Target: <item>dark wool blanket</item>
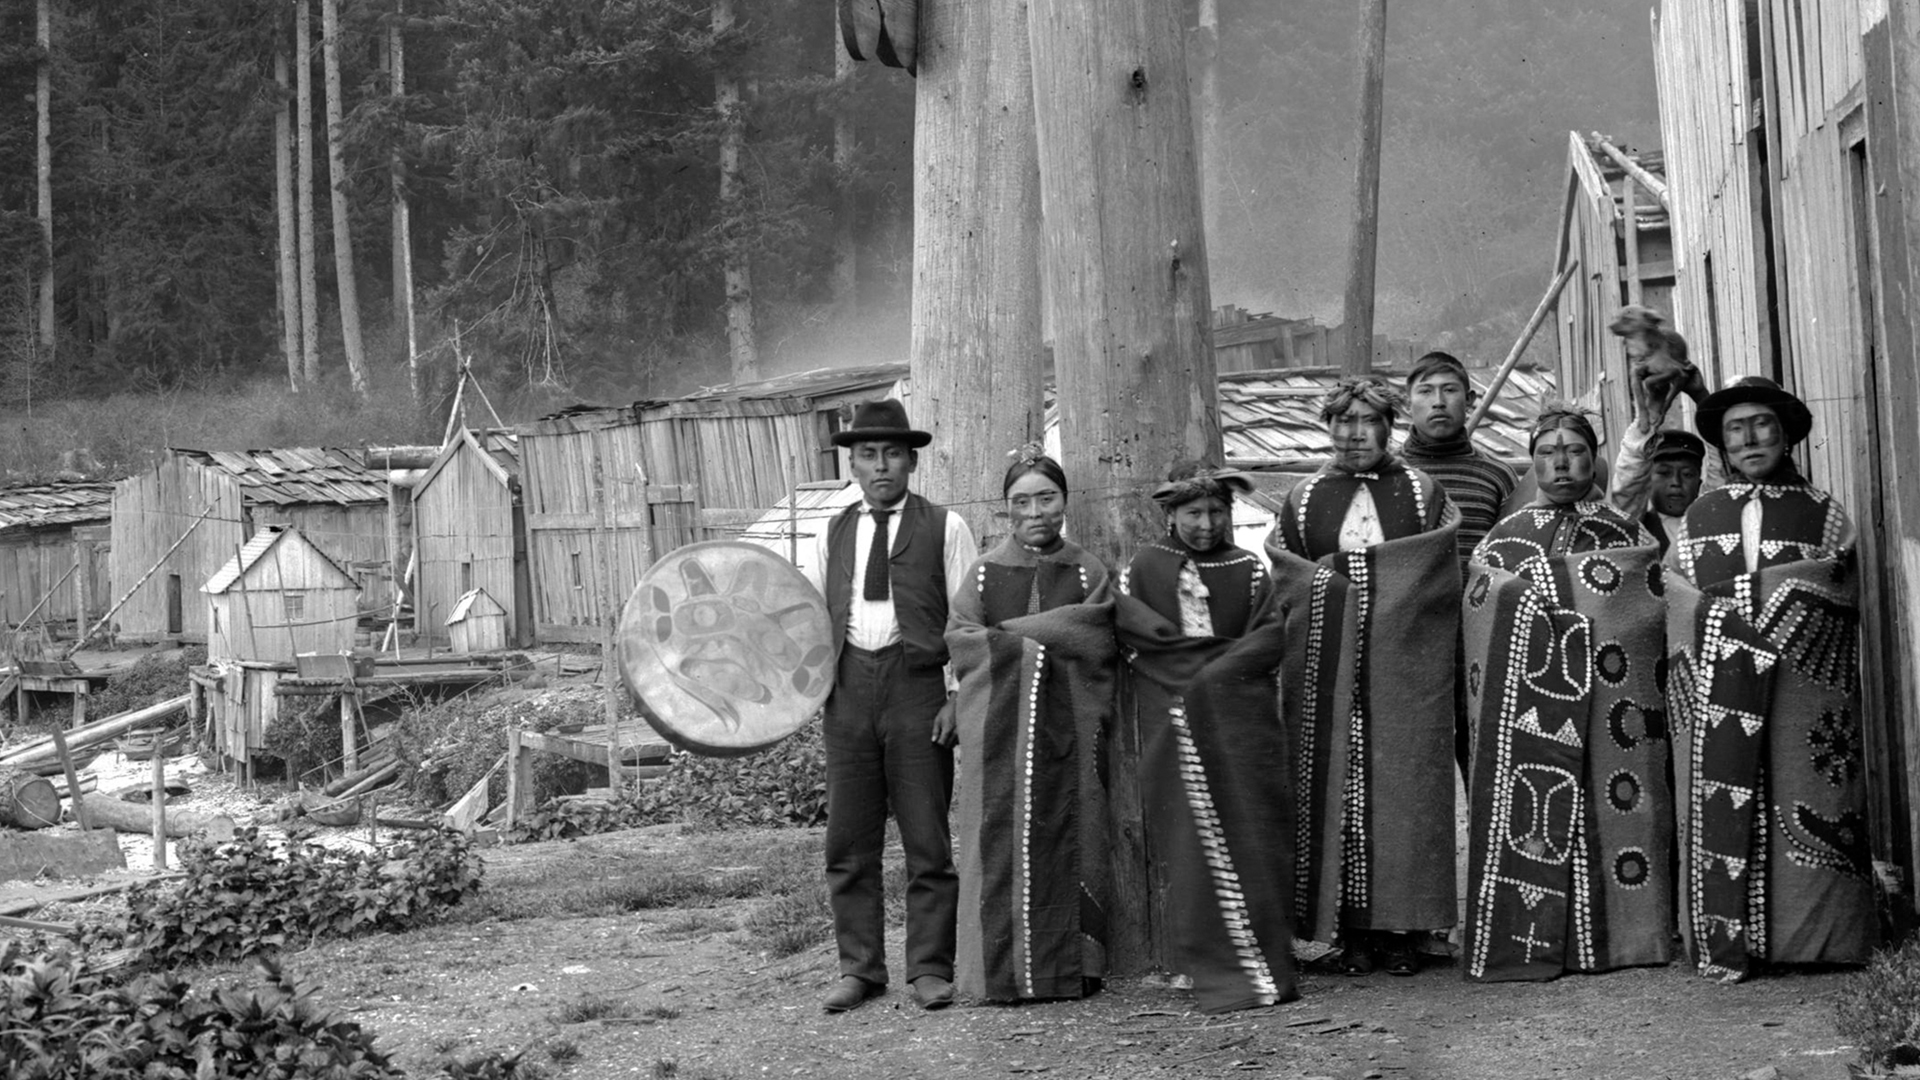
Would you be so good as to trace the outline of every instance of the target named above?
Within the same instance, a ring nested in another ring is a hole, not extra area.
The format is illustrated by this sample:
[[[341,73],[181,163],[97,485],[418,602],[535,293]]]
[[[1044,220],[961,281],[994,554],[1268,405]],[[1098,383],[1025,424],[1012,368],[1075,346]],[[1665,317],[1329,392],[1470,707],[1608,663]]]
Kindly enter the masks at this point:
[[[1868,960],[1878,938],[1866,819],[1858,683],[1856,581],[1849,552],[1846,558],[1789,562],[1699,588],[1674,574],[1668,581],[1669,700],[1673,715],[1684,936],[1701,974],[1731,982],[1745,977],[1754,959],[1778,963],[1860,963]]]
[[[1673,921],[1673,801],[1665,704],[1660,685],[1665,666],[1664,579],[1657,546],[1633,546],[1550,557],[1538,552],[1517,563],[1522,573],[1499,567],[1497,557],[1472,564],[1464,606],[1468,709],[1474,723],[1466,975],[1489,981],[1554,978],[1563,971],[1595,971],[1668,962]]]
[[[956,777],[957,865],[960,881],[955,982],[963,993],[992,1000],[1079,997],[1087,979],[1105,975],[1106,920],[1111,884],[1107,834],[1106,750],[1113,711],[1116,649],[1110,600],[1069,605],[987,626],[952,621],[946,636],[959,686],[956,706],[961,760]]]
[[[1182,637],[1178,627],[1139,600],[1122,595],[1116,606],[1116,632],[1130,654],[1131,687],[1141,746],[1141,790],[1153,887],[1164,896],[1171,968],[1191,977],[1198,1006],[1209,1013],[1274,1004],[1297,997],[1291,953],[1292,804],[1287,741],[1280,719],[1278,670],[1284,653],[1284,624],[1270,600],[1256,611],[1247,632],[1238,639]]]
[[[1456,921],[1454,854],[1454,685],[1462,587],[1456,546],[1457,510],[1441,528],[1309,562],[1268,541],[1277,592],[1286,611],[1285,715],[1296,745],[1292,776],[1297,786],[1295,926],[1315,940],[1331,941],[1337,927],[1404,931],[1451,927]]]

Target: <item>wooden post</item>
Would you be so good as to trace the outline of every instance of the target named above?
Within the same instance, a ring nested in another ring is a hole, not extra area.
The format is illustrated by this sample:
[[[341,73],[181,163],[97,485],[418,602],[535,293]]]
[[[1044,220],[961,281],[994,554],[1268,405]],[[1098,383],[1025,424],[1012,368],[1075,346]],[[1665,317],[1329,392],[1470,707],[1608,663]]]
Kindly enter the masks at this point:
[[[1367,374],[1371,369],[1378,228],[1378,212],[1383,106],[1387,0],[1363,0],[1359,47],[1363,63],[1359,104],[1359,144],[1356,156],[1353,222],[1350,238],[1348,274],[1344,305],[1345,356],[1342,367],[1349,374]]]
[[[53,725],[50,732],[61,764],[67,785],[68,796],[73,805],[74,818],[83,830],[92,828],[90,817],[87,813],[77,775],[64,733],[58,725]]]
[[[1623,176],[1622,195],[1627,303],[1640,306],[1643,297],[1639,255],[1639,232],[1637,222],[1637,184],[1632,175]]]
[[[358,771],[359,765],[358,741],[354,721],[354,711],[351,697],[352,691],[344,688],[338,697],[338,710],[343,746],[343,770],[349,774]]]
[[[160,741],[157,737],[152,760],[151,804],[152,816],[152,835],[154,846],[153,860],[156,871],[167,870],[166,837],[167,833],[164,808],[166,801],[164,774],[164,754],[160,745]]]
[[[1040,178],[1035,130],[1028,0],[923,0],[919,6],[914,155],[915,205],[911,364],[913,387],[911,418],[934,435],[914,481],[923,494],[960,514],[983,543],[1002,530],[995,524],[1008,452],[1041,432],[1043,364],[1040,305]]]
[[[1030,21],[1043,198],[1046,206],[1044,270],[1053,319],[1064,467],[1076,486],[1069,508],[1070,533],[1097,556],[1116,566],[1164,529],[1163,517],[1142,492],[1178,458],[1219,457],[1221,447],[1205,242],[1178,0],[1033,0]],[[1164,959],[1165,926],[1149,923],[1148,857],[1138,794],[1116,791],[1111,826],[1116,904],[1111,958],[1115,972],[1139,971]],[[1115,743],[1114,775],[1131,778],[1138,766],[1137,735],[1125,724]]]
[[[522,730],[515,728],[509,731],[507,754],[506,801],[504,829],[511,830],[520,815],[531,807],[523,804],[530,801],[532,790],[531,757],[522,740]]]
[[[90,684],[83,678],[76,680],[72,693],[72,716],[70,727],[77,729],[84,726],[87,720],[90,692]]]

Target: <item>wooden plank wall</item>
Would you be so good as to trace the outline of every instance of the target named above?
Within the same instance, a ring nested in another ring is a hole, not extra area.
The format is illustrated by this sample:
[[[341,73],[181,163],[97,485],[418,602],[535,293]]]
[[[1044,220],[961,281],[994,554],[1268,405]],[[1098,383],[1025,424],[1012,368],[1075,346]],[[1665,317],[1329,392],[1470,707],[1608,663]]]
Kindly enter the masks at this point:
[[[1626,368],[1621,340],[1605,329],[1625,299],[1620,253],[1622,216],[1609,186],[1577,134],[1570,139],[1569,153],[1575,186],[1569,212],[1567,257],[1580,263],[1574,280],[1567,285],[1559,302],[1561,318],[1562,393],[1600,414],[1600,435],[1611,444],[1632,418],[1622,375]]]
[[[639,419],[649,484],[671,486],[694,485],[700,507],[718,511],[762,511],[774,505],[800,483],[834,478],[832,454],[822,451],[813,403],[806,398],[705,402],[675,402],[644,411]],[[662,551],[707,537],[698,530],[698,521],[656,521],[656,541]]]
[[[84,584],[91,616],[98,617],[112,600],[105,598],[109,580],[106,553],[95,546],[83,552],[70,527],[21,531],[0,540],[0,618],[8,625],[17,625],[58,582],[62,583],[34,617],[35,621],[72,622],[79,618],[75,577],[84,573],[88,579]],[[67,576],[78,560],[86,564]]]
[[[472,445],[461,440],[445,466],[414,497],[415,544],[419,559],[415,598],[416,622],[421,632],[437,640],[448,640],[447,618],[464,591],[463,566],[470,566],[472,586],[484,589],[505,611],[510,633],[518,624],[515,572],[516,535],[513,492],[481,461]]]
[[[641,574],[651,564],[652,524],[645,490],[642,443],[637,423],[594,425],[589,429],[557,431],[535,424],[521,429],[523,501],[529,541],[529,560],[536,632],[545,641],[600,641],[604,626],[612,624]]]
[[[1672,294],[1673,318],[1711,387],[1743,374],[1770,374],[1774,361],[1766,326],[1766,283],[1770,262],[1756,198],[1762,181],[1749,127],[1755,116],[1750,100],[1743,0],[1687,0],[1664,4],[1656,18],[1654,35],[1662,133],[1670,196],[1676,280]],[[1713,295],[1707,294],[1710,264]]]
[[[368,610],[389,610],[393,600],[390,551],[387,530],[388,504],[384,501],[375,503],[282,505],[255,503],[249,505],[251,525],[284,524],[292,526],[351,574],[363,590],[363,601]]]
[[[350,651],[353,647],[360,593],[310,545],[288,535],[251,567],[236,585],[220,595],[201,594],[202,602],[219,611],[221,631],[209,633],[209,656],[227,659],[291,662],[298,653],[334,653]],[[288,596],[299,596],[299,613],[288,611]]]
[[[206,608],[199,589],[246,541],[240,485],[229,474],[171,456],[156,467],[117,483],[113,500],[111,568],[112,593],[116,600],[128,592],[209,505],[215,509],[159,570],[147,579],[113,618],[122,636],[153,641],[167,636],[167,579],[170,574],[180,575],[184,641],[206,641]]]

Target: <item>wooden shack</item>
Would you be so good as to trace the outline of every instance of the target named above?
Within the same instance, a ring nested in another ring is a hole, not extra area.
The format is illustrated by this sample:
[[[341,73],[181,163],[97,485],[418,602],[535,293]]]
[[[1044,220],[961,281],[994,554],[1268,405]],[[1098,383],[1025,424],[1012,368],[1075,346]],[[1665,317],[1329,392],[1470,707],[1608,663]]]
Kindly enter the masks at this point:
[[[1673,317],[1675,265],[1663,155],[1658,151],[1630,151],[1597,134],[1569,133],[1565,198],[1553,269],[1578,268],[1557,301],[1558,372],[1561,382],[1582,405],[1599,412],[1602,437],[1614,441],[1632,420],[1623,341],[1607,329],[1623,305],[1636,302]],[[1694,350],[1713,351],[1713,334],[1703,333],[1696,344],[1694,327],[1680,327]]]
[[[437,639],[447,639],[456,605],[476,590],[482,590],[501,611],[507,636],[495,648],[532,642],[533,626],[526,523],[521,498],[521,467],[518,436],[509,431],[491,430],[473,431],[462,427],[456,433],[412,490],[413,545],[417,558],[413,594],[416,631]]]
[[[1912,820],[1920,789],[1920,640],[1914,597],[1920,586],[1920,470],[1895,465],[1920,459],[1920,371],[1916,371],[1915,244],[1920,238],[1920,99],[1920,29],[1910,8],[1874,0],[1755,0],[1733,7],[1715,0],[1667,0],[1653,23],[1659,94],[1675,233],[1675,314],[1695,355],[1715,384],[1746,373],[1773,377],[1805,399],[1816,419],[1812,436],[1796,454],[1808,477],[1844,503],[1859,529],[1863,622],[1863,725],[1874,856],[1908,868],[1920,867],[1920,834]]]
[[[209,659],[291,662],[300,653],[348,653],[353,647],[360,591],[356,580],[294,527],[271,525],[264,527],[201,587],[206,596]]]
[[[103,481],[73,481],[0,488],[0,617],[7,626],[18,626],[31,614],[34,622],[73,623],[101,616],[112,601],[109,595],[107,526],[110,520],[114,484]]]
[[[446,623],[452,651],[466,654],[496,651],[506,648],[509,644],[508,611],[483,588],[474,588],[458,598]]]
[[[206,607],[186,598],[225,564],[266,524],[290,524],[356,580],[368,608],[385,608],[392,600],[387,531],[388,504],[386,478],[346,450],[309,448],[250,451],[169,450],[159,465],[116,484],[113,499],[112,583],[116,597],[133,593],[115,617],[121,635],[139,640],[207,641]]]

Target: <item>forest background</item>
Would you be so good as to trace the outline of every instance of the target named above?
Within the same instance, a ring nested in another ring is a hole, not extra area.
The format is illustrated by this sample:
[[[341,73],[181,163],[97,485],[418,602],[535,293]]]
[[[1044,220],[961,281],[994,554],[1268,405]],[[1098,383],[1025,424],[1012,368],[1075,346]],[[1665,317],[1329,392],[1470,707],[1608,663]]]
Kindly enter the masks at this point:
[[[508,423],[568,404],[671,396],[732,379],[727,264],[749,267],[757,375],[907,358],[912,267],[913,78],[871,63],[837,67],[833,4],[810,0],[0,0],[0,470],[19,480],[66,470],[111,475],[142,467],[165,445],[221,448],[438,442],[464,358]],[[1603,130],[1629,146],[1656,147],[1659,132],[1645,0],[1416,0],[1390,8],[1376,330],[1486,362],[1504,354],[1546,282],[1564,192],[1567,131]],[[1340,322],[1356,137],[1358,0],[1218,0],[1220,106],[1209,255],[1213,304]],[[275,80],[275,55],[294,56],[293,14],[310,6],[318,365],[309,373],[283,355],[275,153],[294,94]],[[42,270],[35,197],[35,79],[43,54],[50,62],[56,343],[40,347],[34,287]],[[337,182],[345,200],[364,351],[364,391],[349,377],[328,198]],[[329,169],[320,8],[337,3],[343,170]],[[411,390],[392,220],[397,190],[409,208],[419,392]],[[721,162],[731,134],[738,136],[736,187],[723,198]],[[51,50],[34,45],[38,6],[51,14]],[[396,37],[403,47],[403,94],[389,78]]]

